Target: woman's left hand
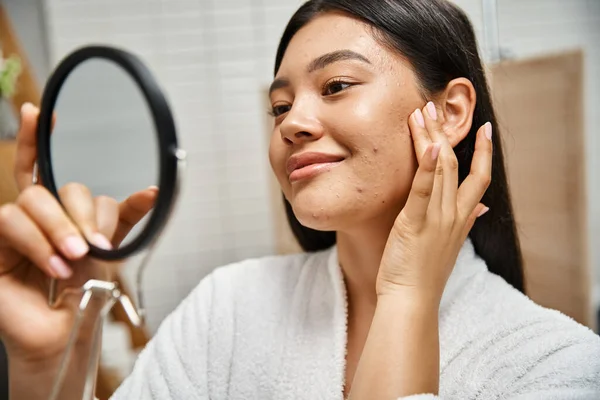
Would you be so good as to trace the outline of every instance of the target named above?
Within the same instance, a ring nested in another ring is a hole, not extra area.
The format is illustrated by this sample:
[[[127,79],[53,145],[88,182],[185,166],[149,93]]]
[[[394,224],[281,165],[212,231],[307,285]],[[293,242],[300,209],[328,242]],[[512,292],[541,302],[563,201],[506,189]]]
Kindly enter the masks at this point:
[[[470,174],[458,188],[458,161],[439,120],[434,105],[430,101],[422,111],[417,110],[409,117],[409,124],[419,164],[407,202],[395,221],[384,250],[377,279],[377,295],[382,295],[402,293],[411,296],[415,295],[417,300],[432,301],[438,306],[447,281],[451,273],[461,248],[476,219],[489,209],[480,202],[491,180],[492,155],[491,124],[487,122],[478,130]]]

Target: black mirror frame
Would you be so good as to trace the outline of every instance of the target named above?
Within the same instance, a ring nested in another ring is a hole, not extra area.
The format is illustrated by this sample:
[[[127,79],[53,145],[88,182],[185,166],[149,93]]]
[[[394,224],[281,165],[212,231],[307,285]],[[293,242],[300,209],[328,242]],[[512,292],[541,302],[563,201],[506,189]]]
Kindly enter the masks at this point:
[[[126,51],[108,46],[86,46],[75,51],[62,60],[50,77],[43,92],[37,128],[37,163],[41,183],[60,201],[52,169],[50,141],[54,108],[61,89],[71,72],[80,64],[90,59],[99,58],[113,62],[125,70],[139,87],[148,105],[151,112],[158,141],[160,166],[159,183],[159,191],[153,210],[145,227],[133,241],[121,247],[111,250],[104,250],[89,243],[89,255],[96,258],[110,261],[124,259],[142,250],[152,242],[165,226],[176,199],[178,164],[177,152],[178,148],[175,125],[170,108],[158,84],[148,69],[138,57]]]

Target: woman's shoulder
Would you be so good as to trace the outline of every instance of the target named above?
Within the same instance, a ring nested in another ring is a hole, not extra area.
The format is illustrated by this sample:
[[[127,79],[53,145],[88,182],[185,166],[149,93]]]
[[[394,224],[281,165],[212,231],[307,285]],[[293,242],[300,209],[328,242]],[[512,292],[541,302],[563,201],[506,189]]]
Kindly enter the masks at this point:
[[[442,364],[452,370],[462,370],[462,374],[481,374],[503,378],[488,381],[501,386],[503,382],[517,394],[522,390],[547,389],[553,386],[579,388],[583,391],[591,390],[596,396],[600,391],[600,337],[590,329],[561,312],[541,306],[496,275],[486,271],[473,278],[456,299],[440,327],[445,332],[441,334],[442,347],[446,346],[448,352],[442,356]],[[476,381],[486,386],[487,378],[480,376]],[[488,366],[480,371],[472,368],[475,364]]]
[[[488,323],[504,328],[508,331],[520,331],[528,327],[534,328],[541,333],[546,333],[560,337],[564,337],[563,333],[569,332],[572,337],[579,337],[592,340],[600,344],[600,337],[593,332],[589,327],[583,325],[567,315],[557,310],[545,307],[537,303],[525,294],[517,290],[500,277],[490,272],[486,271],[479,286],[475,288],[473,302],[477,301],[480,305],[480,313],[487,316]]]
[[[582,341],[590,342],[600,350],[600,336],[594,333],[590,328],[579,323],[572,318],[559,311],[545,307],[535,302],[525,294],[517,290],[500,277],[490,272],[486,271],[472,279],[457,299],[454,316],[461,314],[463,319],[472,331],[485,332],[497,338],[501,337],[540,338],[544,338],[543,342],[548,344],[555,343],[560,345]]]

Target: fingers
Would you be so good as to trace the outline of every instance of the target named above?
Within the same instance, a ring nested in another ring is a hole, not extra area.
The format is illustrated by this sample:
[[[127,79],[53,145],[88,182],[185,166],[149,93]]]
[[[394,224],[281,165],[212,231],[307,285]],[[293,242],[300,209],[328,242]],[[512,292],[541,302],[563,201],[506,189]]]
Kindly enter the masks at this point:
[[[66,279],[72,275],[72,271],[63,258],[55,251],[54,247],[65,247],[70,245],[69,238],[73,237],[74,231],[65,217],[59,227],[53,231],[50,240],[39,223],[34,222],[31,216],[21,207],[15,204],[8,204],[0,208],[0,235],[8,248],[12,248],[30,260],[48,275],[54,278]],[[23,204],[30,203],[26,198]],[[44,200],[39,202],[48,205]]]
[[[108,249],[112,248],[112,244],[105,238],[112,238],[116,232],[119,220],[119,203],[113,198],[106,196],[99,196],[94,199],[94,203],[96,212],[96,222],[101,238],[97,239],[97,241],[106,241],[104,246],[99,246]]]
[[[434,186],[434,182],[436,178],[436,167],[438,162],[438,158],[441,146],[437,143],[429,145],[420,161],[406,204],[401,214],[409,223],[417,226],[425,220],[432,195]]]
[[[59,189],[59,196],[66,212],[88,241],[96,246],[107,250],[112,248],[110,241],[101,233],[97,224],[98,217],[96,210],[96,204],[89,189],[85,186],[77,183],[70,183]],[[100,202],[104,205],[104,199]]]
[[[434,173],[434,178],[431,196],[428,207],[428,213],[431,218],[437,221],[439,221],[442,215],[442,197],[444,188],[443,186],[444,172],[444,168],[438,155],[438,161]],[[440,149],[438,154],[441,154],[441,150],[443,146],[438,143]]]
[[[22,107],[21,112],[21,119],[20,128],[17,137],[17,145],[14,174],[18,189],[22,191],[32,184],[32,177],[33,167],[37,157],[36,134],[37,122],[39,111],[36,107],[29,103],[25,103]]]
[[[421,206],[427,201],[427,209],[414,205],[411,212],[412,218],[423,218],[427,216],[438,221],[446,221],[451,224],[455,224],[457,213],[460,217],[460,227],[465,226],[467,234],[477,218],[488,210],[480,201],[488,187],[491,179],[492,154],[491,131],[491,124],[487,123],[478,130],[476,140],[475,151],[472,162],[470,174],[459,189],[458,184],[458,161],[438,116],[438,112],[431,101],[421,110],[415,110],[409,119],[409,125],[418,159],[425,160],[420,154],[428,149],[431,143],[438,143],[440,147],[437,163],[433,174],[428,176],[429,180],[433,175],[433,180],[428,187],[423,179],[420,187],[415,187],[416,193],[421,193]],[[415,197],[411,191],[409,199],[413,196],[413,201]],[[427,186],[431,192],[424,191]],[[417,177],[413,185],[417,184]]]
[[[436,208],[448,222],[453,222],[455,217],[457,205],[456,200],[458,185],[458,163],[457,158],[439,119],[437,111],[433,102],[428,102],[424,109],[425,125],[432,140],[441,144],[438,169],[438,174],[440,183],[435,186],[439,186],[441,192],[439,208]]]
[[[90,236],[89,241],[99,247],[110,249],[111,245],[104,235],[112,235],[117,228],[119,205],[115,200],[104,197],[100,197],[90,202],[88,197],[89,191],[79,185],[66,185],[61,198],[64,202],[64,208],[48,190],[38,185],[29,186],[20,195],[15,204],[8,204],[0,208],[0,244],[2,248],[1,260],[14,259],[17,253],[28,259],[46,274],[53,278],[66,279],[73,276],[73,271],[67,262],[83,259],[90,249],[80,231],[85,230]],[[3,265],[13,269],[17,264],[4,262]],[[91,217],[98,220],[90,221]]]
[[[488,207],[481,203],[479,203],[468,217],[463,227],[462,236],[463,239],[466,239],[470,231],[473,227],[477,219],[481,217],[489,211]]]
[[[112,242],[114,246],[118,246],[131,230],[154,206],[158,193],[158,187],[152,186],[144,190],[135,193],[119,204],[119,222]]]
[[[417,160],[420,160],[423,156],[428,147],[432,142],[428,132],[425,126],[424,117],[422,112],[420,109],[416,109],[410,116],[408,120],[409,127],[411,135],[415,149]]]
[[[475,148],[471,164],[471,169],[469,174],[463,182],[458,190],[457,197],[457,203],[458,211],[464,218],[468,218],[480,201],[488,187],[491,181],[492,162],[493,148],[491,139],[492,131],[492,125],[488,122],[478,130],[476,139]]]
[[[17,200],[17,204],[25,211],[32,221],[34,221],[49,239],[52,244],[66,257],[73,260],[82,258],[86,254],[89,249],[87,244],[83,239],[77,227],[71,220],[51,193],[41,186],[35,185],[28,188],[21,194]]]
[[[58,190],[60,200],[66,212],[86,238],[91,241],[94,234],[98,232],[96,221],[96,216],[93,198],[89,189],[83,185],[76,183],[68,183]]]

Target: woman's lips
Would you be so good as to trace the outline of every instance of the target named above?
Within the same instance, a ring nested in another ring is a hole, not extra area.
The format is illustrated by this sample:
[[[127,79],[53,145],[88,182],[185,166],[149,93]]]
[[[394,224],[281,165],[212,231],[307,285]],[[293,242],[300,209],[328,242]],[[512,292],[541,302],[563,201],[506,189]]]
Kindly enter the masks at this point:
[[[291,156],[286,165],[290,182],[294,182],[302,179],[306,179],[314,176],[318,174],[329,170],[336,165],[343,161],[344,157],[336,155],[330,154],[311,152]]]
[[[328,171],[336,165],[341,163],[341,160],[336,162],[332,162],[320,163],[311,164],[301,168],[294,170],[289,176],[290,182],[295,182],[304,179],[310,178],[315,176],[320,173]]]

